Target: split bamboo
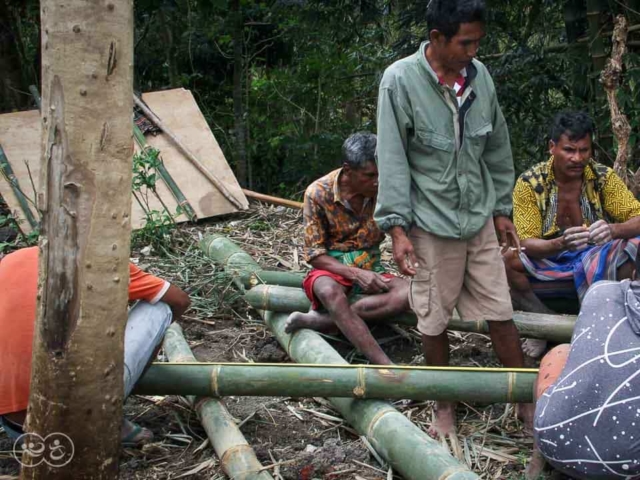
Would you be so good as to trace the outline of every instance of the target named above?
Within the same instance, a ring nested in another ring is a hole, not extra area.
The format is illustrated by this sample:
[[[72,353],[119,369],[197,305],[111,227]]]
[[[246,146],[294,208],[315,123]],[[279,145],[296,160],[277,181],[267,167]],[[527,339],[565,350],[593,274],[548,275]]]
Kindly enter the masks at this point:
[[[153,363],[137,385],[136,393],[147,395],[190,395],[219,397],[238,396],[323,397],[335,397],[369,399],[402,399],[477,402],[486,404],[495,403],[529,403],[533,401],[532,392],[537,373],[536,369],[516,369],[440,367],[349,365],[336,366],[324,365],[233,363],[196,363],[194,356],[169,354],[169,362],[191,362],[187,364],[177,363]],[[165,350],[167,342],[184,342],[183,338],[172,340],[180,334],[172,325],[165,338]]]
[[[273,480],[272,476],[265,470],[258,460],[255,454],[236,424],[233,417],[226,408],[222,400],[214,398],[201,398],[189,397],[189,401],[194,405],[202,424],[227,476],[234,480]],[[163,346],[165,352],[171,362],[193,362],[197,361],[183,336],[181,327],[175,323],[170,326],[165,335]],[[174,382],[174,386],[182,385],[187,387],[191,384],[191,380],[184,370],[190,369],[191,365],[183,365],[175,364],[166,372],[166,365],[156,364],[151,366],[141,381],[146,385],[150,378],[155,378],[158,383],[166,385],[166,381]],[[180,395],[201,395],[207,397],[211,392],[198,393],[198,390],[186,388],[174,393]],[[135,391],[142,391],[142,385],[138,384]],[[170,374],[167,378],[162,378],[164,372]],[[170,375],[178,372],[178,377]],[[155,376],[160,373],[160,377]]]
[[[524,312],[514,312],[514,323],[523,337],[544,339],[559,343],[570,341],[575,323],[575,317],[566,315],[549,315]],[[250,305],[258,310],[267,310],[280,312],[309,311],[310,303],[303,290],[299,288],[262,284],[254,287],[246,292],[244,298]],[[456,313],[449,324],[449,329],[467,332],[488,333],[488,327],[485,321],[462,321]],[[414,326],[418,323],[415,316],[411,311],[389,319],[389,321],[406,325]],[[355,301],[362,296],[354,296],[352,300]],[[256,275],[263,275],[265,272],[257,272]]]
[[[479,477],[453,458],[448,451],[386,402],[375,400],[359,400],[331,397],[330,401],[350,424],[366,437],[376,450],[393,468],[408,480],[475,480]],[[347,363],[321,336],[310,330],[304,329],[289,335],[283,330],[287,315],[270,312],[260,312],[264,314],[266,323],[293,360],[300,363],[341,364]],[[201,249],[212,259],[237,272],[241,272],[243,263],[248,272],[260,271],[260,267],[253,259],[230,240],[224,237],[206,237],[201,243]]]
[[[0,146],[0,167],[7,181],[11,187],[16,197],[24,216],[32,229],[36,229],[38,227],[38,223],[31,210],[26,196],[20,186],[17,178],[14,173],[7,157],[1,145]]]
[[[146,117],[166,134],[190,161],[210,182],[214,186],[215,186],[226,199],[239,210],[246,210],[241,201],[234,196],[225,185],[225,184],[209,171],[198,159],[152,111],[148,107],[141,99],[134,95],[134,103],[142,110]]]
[[[193,222],[197,221],[197,217],[191,205],[175,181],[166,168],[161,158],[157,166],[157,170],[160,176],[171,192],[179,206],[180,206],[189,220]],[[143,133],[134,121],[133,126],[134,139],[142,151],[152,147],[149,146]]]

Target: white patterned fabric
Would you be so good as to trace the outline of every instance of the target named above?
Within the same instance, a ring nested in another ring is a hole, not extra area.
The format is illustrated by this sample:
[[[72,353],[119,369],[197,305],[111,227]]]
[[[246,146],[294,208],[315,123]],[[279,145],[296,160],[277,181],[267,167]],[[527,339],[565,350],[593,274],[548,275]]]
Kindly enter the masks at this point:
[[[567,362],[557,381],[546,390],[537,402],[534,428],[536,442],[542,454],[554,468],[574,478],[594,480],[623,479],[640,479],[640,283],[627,280],[620,282],[600,282],[593,285],[586,294],[575,328]]]

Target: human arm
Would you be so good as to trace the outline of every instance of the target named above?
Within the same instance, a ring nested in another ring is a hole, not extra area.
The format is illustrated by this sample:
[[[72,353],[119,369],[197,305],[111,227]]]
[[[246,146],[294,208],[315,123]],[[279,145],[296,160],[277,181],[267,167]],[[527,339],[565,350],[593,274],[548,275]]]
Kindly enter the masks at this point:
[[[407,236],[403,228],[399,226],[390,228],[389,233],[392,239],[394,261],[396,262],[401,273],[408,276],[415,276],[417,272],[416,269],[419,265],[416,258],[413,245]]]
[[[597,244],[602,244],[615,239],[629,239],[640,235],[640,203],[629,190],[624,183],[612,169],[608,174],[605,184],[602,191],[602,195],[604,202],[603,206],[609,217],[613,219],[615,223],[608,223],[603,220],[598,221],[591,225],[590,229],[591,233],[591,241]]]
[[[492,131],[488,135],[482,157],[493,183],[496,195],[496,201],[493,213],[494,217],[499,216],[510,217],[513,208],[512,195],[515,177],[515,171],[508,129],[504,116],[499,105],[492,80],[488,77],[493,93],[491,100]]]
[[[565,250],[577,250],[587,247],[589,240],[589,230],[584,227],[573,227],[565,230],[562,236],[551,239],[543,239],[543,227],[542,214],[539,209],[532,185],[521,178],[516,183],[513,192],[513,212],[514,223],[521,247],[525,249],[528,257],[535,259],[543,259],[556,255]]]
[[[172,311],[172,318],[174,321],[180,318],[191,305],[191,301],[187,293],[178,287],[171,284],[164,295],[159,299],[168,305]]]
[[[375,272],[345,265],[336,259],[327,254],[323,254],[314,258],[309,262],[314,268],[327,271],[341,276],[359,285],[362,289],[364,293],[370,294],[374,294],[388,291],[390,279],[386,278]]]
[[[377,114],[377,150],[376,154],[379,173],[379,186],[376,207],[374,217],[381,230],[388,231],[395,226],[399,226],[406,230],[410,228],[413,218],[410,195],[411,174],[407,156],[408,144],[408,131],[413,127],[410,115],[398,94],[395,76],[393,71],[387,70],[381,82],[378,99]]]
[[[129,268],[129,301],[143,300],[153,304],[161,301],[167,304],[172,311],[173,320],[177,319],[190,307],[190,300],[187,294],[179,288],[160,278],[145,272],[136,266],[130,263]]]

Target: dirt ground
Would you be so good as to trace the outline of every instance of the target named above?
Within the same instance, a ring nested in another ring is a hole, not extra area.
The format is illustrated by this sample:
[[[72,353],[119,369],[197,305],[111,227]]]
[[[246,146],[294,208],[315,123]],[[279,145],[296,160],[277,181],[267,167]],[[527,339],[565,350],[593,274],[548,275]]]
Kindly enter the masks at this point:
[[[134,260],[142,267],[188,289],[193,299],[193,308],[180,322],[194,354],[202,361],[249,362],[290,362],[289,358],[262,323],[258,314],[243,303],[229,280],[210,262],[198,256],[195,241],[208,233],[225,233],[239,243],[266,268],[305,270],[301,255],[300,212],[269,207],[254,207],[250,212],[211,223],[182,229],[183,241],[179,251],[167,256],[142,255],[137,251]],[[390,469],[323,398],[228,397],[225,402],[260,461],[274,478],[287,480],[340,479],[366,480],[398,478]],[[224,479],[218,460],[195,414],[184,398],[175,396],[159,397],[132,396],[125,405],[126,417],[155,432],[155,441],[141,449],[124,449],[121,456],[121,479]],[[484,479],[520,479],[531,450],[532,438],[522,430],[511,405],[489,405],[461,404],[458,409],[459,432],[466,464]],[[423,362],[417,331],[406,327],[377,326],[372,331],[391,359],[398,363],[419,365]],[[451,332],[452,364],[468,366],[499,366],[486,335]],[[393,405],[425,431],[431,423],[432,402],[395,401]],[[18,475],[18,464],[12,455],[12,443],[0,428],[0,477]],[[343,338],[327,338],[336,349],[353,363],[366,362]]]

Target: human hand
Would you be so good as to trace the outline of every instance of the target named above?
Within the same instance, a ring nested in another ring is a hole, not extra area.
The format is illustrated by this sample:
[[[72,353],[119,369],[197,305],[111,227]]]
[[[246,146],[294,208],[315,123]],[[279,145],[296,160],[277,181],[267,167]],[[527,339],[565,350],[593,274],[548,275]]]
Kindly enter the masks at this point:
[[[521,249],[519,239],[515,227],[509,218],[504,216],[496,216],[494,219],[494,225],[500,246],[503,253],[509,248],[514,249],[519,252]]]
[[[389,283],[392,279],[386,278],[379,274],[370,270],[356,269],[355,276],[353,281],[361,287],[363,293],[370,294],[375,294],[389,291]]]
[[[586,248],[590,240],[590,234],[589,229],[583,226],[579,226],[577,227],[572,227],[565,230],[563,234],[562,241],[563,248],[572,251],[577,251]]]
[[[400,272],[405,275],[410,276],[416,275],[418,264],[415,254],[413,245],[402,228],[400,227],[395,227],[391,233],[393,248],[393,256]]]
[[[589,227],[589,234],[590,232],[589,240],[596,245],[602,245],[612,240],[612,229],[610,224],[603,220],[598,220]]]

